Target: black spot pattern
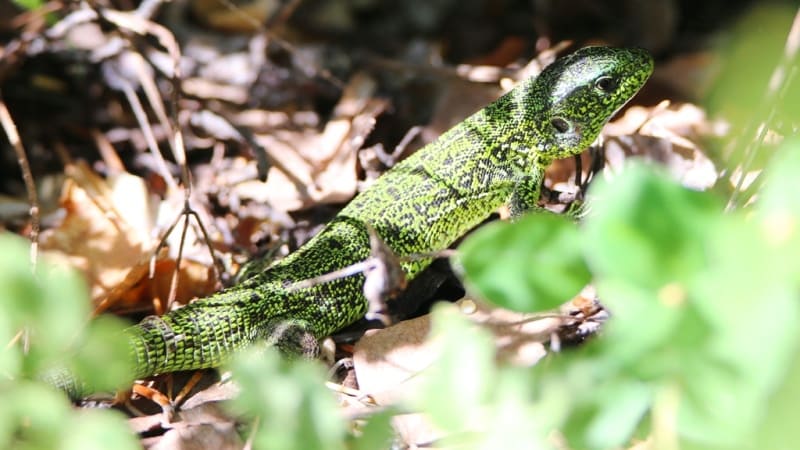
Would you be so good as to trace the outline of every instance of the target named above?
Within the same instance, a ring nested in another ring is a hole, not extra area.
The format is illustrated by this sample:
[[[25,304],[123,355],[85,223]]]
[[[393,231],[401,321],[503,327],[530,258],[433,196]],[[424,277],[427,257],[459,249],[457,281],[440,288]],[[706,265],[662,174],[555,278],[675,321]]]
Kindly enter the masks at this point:
[[[603,125],[644,83],[652,71],[652,58],[641,49],[585,48],[556,61],[537,78],[524,81],[512,91],[460,123],[433,142],[394,167],[350,203],[327,227],[298,251],[234,287],[158,318],[149,318],[128,330],[137,367],[137,378],[163,372],[215,366],[256,339],[271,339],[287,323],[316,337],[325,336],[363,316],[368,306],[362,293],[363,275],[355,275],[290,293],[285,287],[296,281],[310,279],[361,261],[369,256],[368,236],[363,224],[369,222],[398,256],[444,249],[501,205],[516,197],[525,209],[535,202],[538,190],[527,185],[538,185],[546,166],[554,159],[577,154],[595,139]],[[430,261],[419,261],[402,266],[410,279],[420,272]],[[552,117],[562,118],[572,125],[570,132],[557,133],[552,124]],[[608,93],[596,87],[597,79],[610,76],[618,81]]]

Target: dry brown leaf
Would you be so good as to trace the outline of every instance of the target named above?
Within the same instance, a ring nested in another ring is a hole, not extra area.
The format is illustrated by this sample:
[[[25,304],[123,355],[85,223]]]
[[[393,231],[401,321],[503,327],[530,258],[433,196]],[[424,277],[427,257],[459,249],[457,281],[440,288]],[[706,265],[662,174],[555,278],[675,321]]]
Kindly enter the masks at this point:
[[[354,366],[360,390],[375,399],[376,403],[383,405],[391,404],[416,390],[420,380],[419,375],[439,358],[431,342],[427,340],[430,330],[430,316],[426,315],[418,318],[401,322],[385,329],[368,332],[355,346],[353,357]]]
[[[150,259],[157,243],[151,236],[154,227],[157,204],[153,202],[142,179],[127,173],[114,175],[107,181],[94,174],[84,163],[67,166],[68,177],[64,184],[61,205],[65,212],[64,218],[58,226],[42,234],[41,247],[46,257],[64,261],[84,274],[89,286],[91,299],[98,312],[113,306],[119,309],[141,309],[139,302],[167,298],[175,261],[166,259],[166,251],[158,255],[153,279],[148,278]],[[198,295],[203,295],[213,290],[215,281],[207,266],[184,260],[179,271],[178,300],[185,301]]]
[[[413,413],[394,416],[391,421],[392,426],[405,444],[412,448],[427,448],[431,446],[430,444],[439,441],[447,435],[434,426],[428,416],[422,413]]]
[[[266,202],[283,211],[292,211],[305,208],[318,203],[339,203],[347,201],[355,194],[357,185],[356,166],[357,151],[372,128],[376,116],[382,112],[386,105],[384,100],[371,98],[376,88],[375,82],[365,74],[357,74],[350,80],[334,113],[334,118],[327,123],[322,133],[318,133],[311,129],[300,131],[277,130],[267,135],[256,135],[255,139],[267,152],[273,161],[279,162],[283,169],[274,166],[269,170],[267,182],[245,181],[237,184],[233,189],[241,199],[250,199],[257,202]]]
[[[428,338],[430,331],[430,315],[402,322],[388,328],[367,333],[356,345],[353,357],[354,367],[360,390],[381,405],[390,405],[414,395],[425,376],[426,369],[438,360],[441,349],[437,343]],[[494,334],[498,359],[511,364],[529,366],[535,364],[546,354],[545,343],[563,322],[558,318],[527,315],[493,307],[466,299],[458,303],[461,311],[473,322],[481,325]],[[406,443],[432,442],[442,437],[423,414],[407,414],[393,417],[393,425]]]
[[[224,450],[243,449],[243,443],[237,431],[237,425],[235,421],[230,419],[220,404],[216,402],[209,402],[180,412],[178,420],[170,423],[169,428],[163,435],[143,439],[142,443],[144,448],[153,450],[162,449],[219,449]],[[133,427],[144,428],[144,424],[151,426],[143,431],[155,430],[160,424],[161,414],[141,418],[131,419]]]
[[[402,322],[388,328],[369,333],[356,344],[353,358],[360,389],[367,394],[373,396],[379,404],[388,404],[399,398],[405,397],[427,367],[438,359],[439,350],[434,342],[429,341],[430,319],[426,316]],[[465,299],[458,303],[462,311],[473,322],[481,325],[494,334],[498,359],[512,364],[528,366],[533,365],[546,354],[544,344],[563,322],[560,318],[517,313]]]
[[[67,260],[71,266],[79,269],[85,274],[90,287],[91,299],[96,306],[117,286],[129,282],[127,278],[138,263],[146,262],[154,247],[154,242],[148,237],[152,226],[152,207],[143,181],[129,174],[116,175],[118,189],[96,175],[82,162],[66,168],[69,178],[65,181],[61,203],[66,215],[59,226],[42,234],[41,247],[47,255]]]
[[[281,2],[277,0],[252,0],[236,2],[235,7],[231,7],[232,3],[216,0],[191,0],[190,5],[194,17],[211,27],[220,31],[244,33],[256,31],[281,7]]]
[[[153,436],[142,440],[146,448],[242,448],[236,428],[236,423],[222,407],[222,402],[231,400],[238,395],[240,390],[233,382],[213,382],[206,372],[201,378],[200,384],[204,387],[192,392],[183,402],[177,398],[170,398],[160,393],[165,386],[154,389],[136,384],[134,391],[143,396],[131,400],[133,408],[150,411],[149,415],[141,415],[128,420],[129,425],[135,433]],[[188,378],[188,372],[179,376],[172,375],[170,380],[176,382],[175,386],[168,384],[172,390]],[[162,397],[156,403],[162,410],[153,409],[153,400],[148,397],[153,394]],[[201,372],[195,372],[193,378]]]
[[[575,174],[576,170],[573,158],[566,158],[553,161],[546,170],[546,179],[550,182],[549,186],[564,192],[574,190],[575,182]],[[581,163],[584,170],[591,166],[591,153],[587,151],[580,154]]]
[[[606,147],[607,171],[613,173],[621,171],[625,159],[633,156],[662,165],[677,180],[685,186],[698,190],[708,189],[716,183],[718,174],[715,165],[695,142],[703,137],[724,132],[719,125],[710,122],[703,109],[691,104],[669,105],[665,103],[654,108],[631,107],[621,119],[608,126],[608,136],[618,136],[618,139],[608,139]]]
[[[212,81],[198,77],[188,77],[182,81],[182,91],[190,96],[206,99],[215,99],[239,105],[245,104],[249,98],[248,90],[245,87]]]
[[[117,286],[109,293],[107,303],[117,305],[119,309],[126,308],[136,308],[144,303],[153,303],[153,307],[158,314],[165,311],[170,292],[173,274],[175,270],[175,260],[166,257],[166,252],[162,252],[155,265],[153,276],[149,276],[147,264],[140,264],[133,267],[125,282]],[[214,270],[207,265],[183,258],[177,276],[177,287],[175,293],[175,303],[184,304],[192,299],[206,296],[217,289],[217,281]]]
[[[626,110],[625,114],[616,120],[607,124],[603,131],[603,147],[606,159],[606,170],[603,176],[610,176],[623,170],[624,163],[628,158],[635,157],[661,165],[677,180],[685,186],[695,189],[709,189],[717,180],[717,171],[713,163],[696,143],[705,137],[723,135],[726,131],[724,125],[709,121],[703,109],[689,103],[673,105],[666,102],[654,107],[633,106]],[[547,170],[547,177],[552,188],[560,191],[571,192],[575,190],[574,183],[575,165],[570,158],[555,161]],[[584,169],[591,165],[590,153],[585,152],[580,155]]]
[[[438,352],[427,338],[430,332],[430,316],[426,315],[415,319],[401,322],[388,328],[369,332],[357,342],[353,355],[354,370],[357,378],[360,390],[371,397],[378,405],[391,405],[419,390],[422,379],[421,374],[438,359]],[[392,424],[405,443],[433,442],[442,436],[423,414],[405,414],[392,417]]]

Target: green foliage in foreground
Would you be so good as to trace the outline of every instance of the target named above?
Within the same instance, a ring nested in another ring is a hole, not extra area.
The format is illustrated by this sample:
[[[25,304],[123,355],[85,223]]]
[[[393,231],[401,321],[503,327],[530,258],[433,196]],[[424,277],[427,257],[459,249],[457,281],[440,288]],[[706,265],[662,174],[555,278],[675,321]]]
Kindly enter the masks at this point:
[[[236,379],[243,392],[233,401],[232,411],[248,413],[254,418],[255,432],[253,441],[255,448],[282,450],[324,449],[344,449],[345,428],[333,396],[324,384],[324,373],[316,362],[304,360],[295,361],[287,360],[275,350],[256,347],[237,355],[231,367],[237,375]]]
[[[797,331],[800,266],[795,260],[800,248],[800,180],[800,147],[797,142],[787,145],[773,165],[767,187],[754,211],[723,212],[723,203],[711,194],[685,190],[651,167],[632,166],[613,183],[594,185],[598,213],[587,218],[579,236],[586,264],[590,269],[600,297],[613,315],[601,338],[580,351],[559,357],[529,374],[538,394],[532,404],[558,404],[567,411],[557,427],[574,448],[608,448],[624,445],[636,436],[651,436],[659,447],[677,444],[682,448],[760,448],[765,429],[774,428],[782,416],[771,408],[773,400],[798,389],[792,363],[798,359]],[[535,227],[539,217],[517,223],[494,225],[510,231],[480,230],[473,239],[484,239],[483,234],[499,237],[489,248],[520,247],[527,227]],[[510,302],[503,295],[493,298],[499,305],[526,311],[537,311],[541,304],[533,287],[522,306],[520,297]],[[532,267],[535,256],[506,260],[483,249],[481,254],[500,265]],[[563,261],[550,260],[553,266],[574,265],[572,252],[565,252]],[[464,263],[467,276],[479,281],[484,274]],[[523,291],[529,280],[519,279],[515,288]],[[576,226],[564,219],[560,226],[571,230]],[[551,228],[553,218],[541,218]],[[542,418],[532,415],[528,419],[533,422]],[[785,428],[783,438],[792,440]]]
[[[800,143],[787,144],[772,166],[766,187],[755,209],[725,214],[722,201],[711,194],[684,189],[654,168],[633,165],[613,183],[599,184],[592,189],[597,211],[579,227],[567,219],[541,214],[512,223],[495,223],[477,232],[462,245],[461,263],[471,286],[504,307],[533,312],[552,305],[557,292],[545,274],[551,271],[574,292],[590,271],[601,297],[613,316],[600,338],[577,350],[557,355],[531,369],[500,367],[494,361],[494,347],[487,332],[467,322],[452,306],[434,308],[434,334],[444,351],[437,363],[427,371],[419,395],[400,406],[410,411],[424,411],[447,436],[439,445],[463,448],[557,448],[557,439],[574,448],[599,449],[623,447],[646,437],[657,448],[739,449],[780,448],[792,440],[792,410],[800,392],[800,363],[797,332],[800,267],[794,260],[800,248]],[[273,357],[267,364],[250,362],[237,365],[246,392],[239,404],[264,421],[274,420],[282,426],[261,426],[260,442],[294,442],[305,448],[339,447],[343,432],[331,422],[337,410],[327,399],[314,406],[310,394],[326,397],[305,367],[295,374]],[[351,448],[387,448],[390,437],[385,414],[366,426],[371,432],[345,442]],[[271,398],[276,389],[268,379],[278,383],[280,393],[301,389],[288,405]],[[544,230],[558,238],[552,248],[539,238]],[[284,423],[286,410],[303,423]],[[530,249],[530,240],[545,244],[540,253]]]
[[[34,10],[39,8],[44,5],[44,0],[13,0],[14,3],[23,8],[29,10]]]
[[[56,269],[42,263],[34,274],[27,263],[29,251],[24,239],[3,233],[0,237],[0,346],[0,417],[0,448],[31,449],[99,449],[106,448],[129,449],[140,448],[122,416],[110,411],[89,411],[76,413],[63,393],[41,383],[31,381],[55,364],[71,362],[70,366],[90,384],[107,389],[118,385],[131,370],[124,362],[125,346],[120,340],[119,324],[110,317],[88,323],[88,293],[80,277],[74,272]],[[30,341],[27,353],[19,341]]]
[[[719,449],[779,448],[792,440],[793,412],[800,389],[800,363],[797,334],[800,236],[800,143],[790,141],[777,156],[756,206],[746,211],[723,212],[723,202],[712,194],[684,189],[653,168],[634,164],[613,182],[593,185],[594,213],[580,226],[555,215],[534,215],[514,223],[494,223],[478,231],[462,245],[460,262],[471,287],[499,305],[522,311],[536,311],[552,307],[559,296],[572,295],[591,275],[602,300],[613,314],[601,337],[584,347],[555,356],[531,370],[496,365],[493,345],[487,332],[467,323],[454,308],[445,306],[434,309],[434,332],[444,352],[426,374],[419,395],[398,406],[407,411],[424,411],[447,436],[441,444],[469,448],[555,448],[556,436],[574,448],[601,449],[628,445],[647,437],[658,447]],[[100,320],[86,327],[85,289],[74,274],[42,266],[34,275],[26,266],[27,248],[19,239],[2,236],[0,243],[0,294],[4,300],[0,324],[0,340],[10,343],[19,330],[26,330],[32,344],[26,356],[16,344],[0,353],[0,448],[136,448],[123,420],[109,411],[74,412],[62,394],[29,380],[76,348],[89,348],[74,357],[73,368],[97,386],[112,386],[124,379],[127,368],[114,365],[116,326]],[[313,363],[284,361],[275,352],[259,349],[242,355],[232,365],[243,392],[231,407],[253,426],[255,448],[387,448],[392,440],[387,411],[367,420],[357,438],[349,434],[331,393],[323,385],[324,376]]]

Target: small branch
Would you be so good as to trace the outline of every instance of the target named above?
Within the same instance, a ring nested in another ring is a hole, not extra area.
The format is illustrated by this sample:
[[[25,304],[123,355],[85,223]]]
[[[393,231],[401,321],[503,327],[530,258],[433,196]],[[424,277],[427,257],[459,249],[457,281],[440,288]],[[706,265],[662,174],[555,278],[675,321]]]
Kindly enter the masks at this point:
[[[38,257],[38,240],[40,228],[40,207],[36,188],[27,158],[26,153],[13,120],[0,92],[0,125],[3,129],[16,154],[26,189],[30,206],[31,228],[29,238],[31,242],[30,257],[30,262],[34,271],[36,268]]]
[[[798,71],[797,62],[800,49],[800,9],[798,9],[786,39],[784,47],[783,57],[772,72],[763,100],[758,109],[762,111],[766,108],[766,114],[753,114],[752,117],[766,117],[758,122],[752,121],[744,129],[738,140],[754,135],[754,139],[748,139],[747,143],[741,145],[742,162],[740,166],[740,175],[726,207],[728,211],[744,204],[749,196],[742,195],[749,192],[753,192],[759,184],[760,175],[752,182],[748,188],[744,189],[745,175],[756,159],[758,146],[762,144],[772,123],[777,115],[779,101],[786,97],[789,88]],[[745,196],[745,200],[739,200]]]

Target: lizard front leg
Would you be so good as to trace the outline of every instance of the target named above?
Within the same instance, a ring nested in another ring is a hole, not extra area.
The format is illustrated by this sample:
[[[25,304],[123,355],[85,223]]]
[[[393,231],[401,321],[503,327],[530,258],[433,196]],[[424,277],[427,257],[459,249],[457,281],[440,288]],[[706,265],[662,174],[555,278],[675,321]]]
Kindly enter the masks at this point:
[[[569,194],[551,190],[543,185],[543,176],[527,176],[515,185],[509,206],[512,220],[516,220],[522,215],[530,211],[541,212],[556,213],[537,204],[544,193],[546,201],[567,203],[567,208],[561,214],[565,215],[573,220],[577,221],[583,217],[586,213],[586,206],[584,202],[582,191],[575,194]]]
[[[543,170],[538,170],[534,173],[528,174],[515,183],[509,205],[512,220],[515,220],[524,214],[530,211],[541,211],[545,209],[537,204],[541,193],[543,178]]]

